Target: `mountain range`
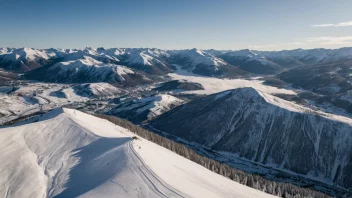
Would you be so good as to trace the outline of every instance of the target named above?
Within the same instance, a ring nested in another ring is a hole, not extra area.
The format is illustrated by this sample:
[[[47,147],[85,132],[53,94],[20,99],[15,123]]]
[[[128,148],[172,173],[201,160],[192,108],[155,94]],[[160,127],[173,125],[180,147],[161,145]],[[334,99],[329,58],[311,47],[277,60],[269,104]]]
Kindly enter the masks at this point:
[[[78,109],[90,113],[101,113],[116,116],[152,130],[157,133],[181,143],[201,154],[211,151],[210,155],[205,156],[251,173],[262,173],[269,179],[282,182],[291,182],[297,185],[315,185],[311,188],[333,195],[337,192],[348,193],[352,187],[352,154],[352,66],[352,48],[303,50],[302,49],[277,51],[199,49],[167,50],[152,48],[101,48],[67,49],[0,48],[0,103],[1,107],[0,118],[2,123],[11,124],[61,106]],[[70,124],[74,115],[73,110],[58,111],[56,117],[64,117],[62,122]],[[89,133],[80,130],[77,138],[83,141],[99,141],[94,138],[83,139],[87,134],[96,133],[96,128],[91,128]],[[279,180],[276,173],[282,173],[291,177],[303,178],[303,180]],[[233,164],[223,159],[233,159],[246,163],[249,168],[245,169],[243,165]],[[28,136],[41,136],[35,132],[38,126],[32,122],[33,132],[28,132]],[[268,171],[251,172],[251,168],[258,166]],[[36,149],[36,143],[24,138],[27,144]],[[48,145],[61,143],[55,137]],[[58,194],[49,188],[42,192]],[[86,144],[71,144],[76,149]],[[58,185],[56,191],[65,192]],[[312,178],[314,184],[304,181]],[[65,134],[55,129],[64,138]],[[53,126],[54,120],[48,124]],[[17,160],[11,158],[11,163]]]
[[[97,81],[116,81],[121,82],[124,76],[130,76],[134,72],[134,80],[139,79],[147,80],[148,76],[153,75],[163,75],[175,71],[177,67],[199,75],[231,78],[262,74],[268,75],[277,74],[292,68],[321,64],[333,63],[337,61],[344,62],[352,59],[352,48],[328,49],[316,49],[306,50],[302,49],[278,51],[271,51],[241,50],[236,51],[230,50],[204,50],[196,49],[174,50],[164,50],[152,48],[112,48],[108,49],[100,48],[70,49],[58,49],[54,48],[48,49],[18,48],[0,48],[0,67],[9,71],[22,72],[28,72],[28,78],[33,79],[40,79],[30,71],[43,67],[46,74],[45,78],[40,80],[53,81],[63,81],[67,76],[67,72],[71,73],[71,81],[78,82],[82,73],[97,73],[85,80],[90,82]]]

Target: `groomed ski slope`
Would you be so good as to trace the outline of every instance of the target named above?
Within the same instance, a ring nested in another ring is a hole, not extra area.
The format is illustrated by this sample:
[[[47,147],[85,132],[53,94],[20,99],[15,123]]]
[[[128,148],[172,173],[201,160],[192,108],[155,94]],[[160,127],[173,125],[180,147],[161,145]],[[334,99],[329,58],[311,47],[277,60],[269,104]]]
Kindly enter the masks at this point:
[[[105,120],[71,109],[57,109],[46,114],[37,122],[10,127],[0,129],[0,197],[8,198],[13,197],[63,197],[67,198],[72,197],[214,197],[274,197],[259,191],[239,184],[214,173],[166,149],[144,139],[132,140],[133,134],[126,129],[117,126]]]

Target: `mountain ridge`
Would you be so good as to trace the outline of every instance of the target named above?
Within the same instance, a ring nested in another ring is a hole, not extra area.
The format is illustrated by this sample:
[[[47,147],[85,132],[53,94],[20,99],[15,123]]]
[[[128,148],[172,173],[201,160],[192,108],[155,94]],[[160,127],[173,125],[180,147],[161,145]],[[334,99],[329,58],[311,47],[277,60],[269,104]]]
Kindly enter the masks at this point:
[[[257,91],[252,88],[242,88],[211,95],[177,107],[172,110],[161,115],[150,123],[153,128],[200,144],[213,150],[230,152],[244,158],[271,166],[284,169],[330,183],[330,182],[347,188],[351,188],[352,182],[348,176],[352,173],[351,161],[352,157],[346,150],[352,151],[352,123],[351,119],[328,114],[324,114],[304,108],[297,105]],[[297,154],[297,150],[302,151]]]
[[[46,49],[22,48],[0,48],[0,67],[13,71],[29,71],[43,66],[50,62],[50,60],[61,58],[65,61],[81,59],[87,56],[107,64],[112,64],[121,65],[151,74],[163,75],[168,73],[174,71],[173,63],[179,65],[185,69],[201,75],[210,76],[227,77],[246,76],[246,72],[257,74],[276,74],[291,68],[308,65],[352,59],[352,48],[348,47],[336,49],[309,49],[305,50],[301,49],[276,51],[238,50],[202,50],[197,48],[181,50],[163,50],[155,48],[111,48],[107,49],[101,48],[87,48],[83,49],[58,49],[54,48]]]

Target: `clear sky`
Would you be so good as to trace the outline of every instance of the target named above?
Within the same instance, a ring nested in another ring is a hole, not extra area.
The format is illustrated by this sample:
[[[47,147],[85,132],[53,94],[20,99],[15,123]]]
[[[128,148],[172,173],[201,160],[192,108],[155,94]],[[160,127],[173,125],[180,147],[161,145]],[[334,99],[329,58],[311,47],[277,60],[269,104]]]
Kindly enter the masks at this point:
[[[0,0],[0,47],[22,47],[45,48],[53,47],[66,48],[103,47],[153,47],[165,49],[183,49],[187,48],[216,49],[249,49],[272,50],[302,48],[336,48],[346,46],[352,46],[352,0],[346,0],[190,0],[47,0]]]

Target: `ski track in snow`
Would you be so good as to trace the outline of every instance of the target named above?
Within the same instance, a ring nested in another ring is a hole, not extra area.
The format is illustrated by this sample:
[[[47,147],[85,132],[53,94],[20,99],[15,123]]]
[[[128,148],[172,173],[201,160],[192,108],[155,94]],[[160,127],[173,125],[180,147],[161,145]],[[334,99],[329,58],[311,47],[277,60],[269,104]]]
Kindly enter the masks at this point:
[[[171,186],[166,183],[160,178],[147,166],[133,147],[131,142],[130,142],[126,145],[128,145],[128,151],[131,155],[131,159],[132,159],[134,163],[132,163],[136,166],[136,170],[140,171],[141,175],[145,176],[145,180],[144,180],[151,188],[155,189],[154,193],[155,191],[161,197],[184,197],[181,192],[180,192]],[[160,184],[158,185],[155,184]]]

